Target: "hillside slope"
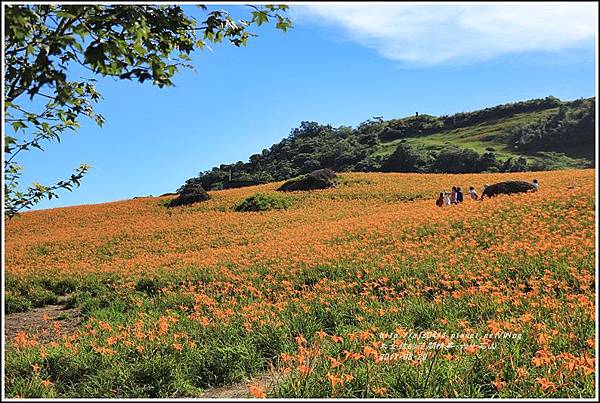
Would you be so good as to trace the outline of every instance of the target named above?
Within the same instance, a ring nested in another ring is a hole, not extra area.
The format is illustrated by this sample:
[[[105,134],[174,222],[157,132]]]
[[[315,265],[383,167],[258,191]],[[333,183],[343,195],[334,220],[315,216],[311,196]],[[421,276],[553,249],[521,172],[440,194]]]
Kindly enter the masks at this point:
[[[338,171],[452,173],[501,172],[531,171],[593,167],[595,162],[594,147],[595,98],[565,102],[553,97],[546,98],[507,104],[472,112],[438,117],[422,114],[401,119],[386,120],[376,118],[362,123],[355,128],[342,126],[337,128],[313,122],[304,122],[279,143],[249,157],[249,161],[221,165],[191,178],[187,182],[200,183],[206,190],[245,186],[266,182],[284,180],[320,168],[330,168]]]
[[[277,381],[267,395],[282,398],[321,397],[374,398],[471,397],[591,398],[595,391],[595,262],[594,169],[524,173],[465,174],[341,173],[339,186],[330,189],[279,195],[290,202],[286,209],[261,212],[235,212],[235,205],[257,192],[273,195],[279,183],[210,192],[211,200],[196,205],[167,209],[165,205],[173,196],[26,212],[6,224],[5,263],[5,308],[10,313],[62,302],[82,313],[76,330],[47,320],[47,333],[21,333],[5,341],[5,392],[8,397],[180,398],[201,396],[204,390],[268,371],[273,364]],[[465,188],[511,179],[531,181],[534,176],[541,182],[538,192],[476,201],[468,199],[459,205],[437,208],[434,195],[455,185]],[[401,347],[390,335],[403,336],[424,330],[447,334],[434,341],[450,347],[444,351],[412,347],[417,342],[404,337],[409,347]],[[478,336],[450,340],[451,334]]]

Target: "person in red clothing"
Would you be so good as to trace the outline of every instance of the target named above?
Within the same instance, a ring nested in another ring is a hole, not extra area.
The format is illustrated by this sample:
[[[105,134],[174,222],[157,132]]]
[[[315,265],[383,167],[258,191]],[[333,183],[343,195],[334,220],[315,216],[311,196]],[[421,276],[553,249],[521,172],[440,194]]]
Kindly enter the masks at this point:
[[[439,207],[443,207],[444,201],[444,194],[442,193],[440,193],[438,199],[436,201],[436,205]]]

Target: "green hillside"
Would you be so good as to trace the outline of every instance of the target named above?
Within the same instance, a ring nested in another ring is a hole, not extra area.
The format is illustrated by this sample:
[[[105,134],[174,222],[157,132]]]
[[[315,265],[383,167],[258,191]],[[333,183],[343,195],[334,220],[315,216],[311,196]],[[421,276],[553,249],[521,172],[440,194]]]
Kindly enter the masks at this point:
[[[252,185],[257,183],[283,180],[321,168],[330,168],[336,171],[391,172],[442,172],[461,173],[531,171],[593,167],[595,163],[594,146],[595,98],[564,102],[552,97],[496,106],[476,111],[438,117],[422,114],[400,119],[385,120],[374,118],[360,124],[355,128],[344,126],[334,127],[313,122],[303,122],[279,143],[249,157],[248,162],[239,161],[232,164],[223,164],[186,181],[202,184],[207,190]]]

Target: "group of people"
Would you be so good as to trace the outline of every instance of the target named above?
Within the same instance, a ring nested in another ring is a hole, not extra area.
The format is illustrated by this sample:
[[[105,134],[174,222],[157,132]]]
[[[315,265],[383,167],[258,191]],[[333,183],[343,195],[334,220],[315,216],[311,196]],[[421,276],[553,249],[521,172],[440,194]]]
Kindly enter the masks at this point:
[[[464,195],[461,187],[453,186],[451,192],[441,192],[437,200],[436,199],[436,204],[438,207],[442,207],[445,205],[450,206],[448,205],[462,203],[464,200]],[[473,200],[477,200],[478,196],[476,190],[471,185],[469,188],[469,195]]]
[[[462,191],[461,187],[453,186],[451,192],[441,192],[437,200],[436,201],[436,205],[439,207],[448,206],[454,204],[458,204],[464,201],[464,195]],[[477,192],[473,186],[469,186],[469,195],[472,200],[478,200],[479,196]],[[536,191],[539,185],[537,179],[533,179],[532,183]],[[490,185],[484,184],[482,191],[482,197],[484,190]]]

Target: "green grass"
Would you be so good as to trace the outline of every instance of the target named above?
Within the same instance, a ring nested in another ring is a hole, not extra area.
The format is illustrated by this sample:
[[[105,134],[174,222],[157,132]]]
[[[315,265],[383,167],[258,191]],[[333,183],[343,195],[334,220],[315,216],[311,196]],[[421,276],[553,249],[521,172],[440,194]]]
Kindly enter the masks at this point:
[[[381,143],[373,155],[386,157],[392,154],[400,142],[405,142],[410,145],[427,150],[436,151],[452,145],[473,150],[480,154],[487,152],[492,147],[498,160],[503,161],[509,158],[524,157],[528,163],[536,163],[549,169],[576,169],[590,167],[589,159],[593,159],[593,150],[583,149],[575,145],[560,152],[547,152],[525,153],[510,149],[508,142],[510,138],[510,129],[533,122],[557,112],[559,108],[553,108],[535,112],[516,114],[511,117],[498,120],[492,120],[473,126],[435,133],[424,136],[407,137],[406,139],[399,139]]]

